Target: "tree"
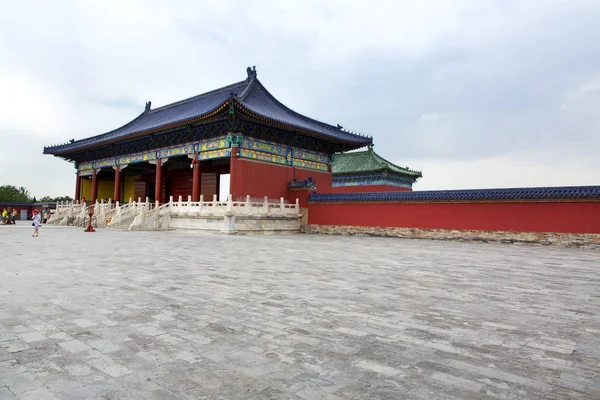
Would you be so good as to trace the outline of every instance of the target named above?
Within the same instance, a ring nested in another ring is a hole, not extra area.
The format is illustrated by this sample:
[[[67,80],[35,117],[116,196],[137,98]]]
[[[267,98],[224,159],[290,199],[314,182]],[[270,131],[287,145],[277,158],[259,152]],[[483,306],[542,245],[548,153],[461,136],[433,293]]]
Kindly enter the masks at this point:
[[[59,202],[72,201],[73,199],[69,196],[63,196],[55,197],[45,196],[41,198],[40,198],[39,202]]]
[[[13,202],[30,202],[31,200],[30,193],[26,188],[22,187],[18,187],[10,185],[4,185],[0,187],[0,201]]]

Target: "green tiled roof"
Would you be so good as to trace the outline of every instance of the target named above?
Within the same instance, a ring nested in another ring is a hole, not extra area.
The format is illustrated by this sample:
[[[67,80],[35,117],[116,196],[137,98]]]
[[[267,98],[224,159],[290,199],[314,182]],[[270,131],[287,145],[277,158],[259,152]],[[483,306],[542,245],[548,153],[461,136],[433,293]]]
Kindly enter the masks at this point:
[[[407,168],[400,167],[381,157],[370,148],[369,150],[357,152],[352,152],[339,154],[335,154],[333,162],[332,171],[333,175],[340,174],[362,174],[388,171],[395,174],[417,178],[422,177],[422,172],[411,170]]]

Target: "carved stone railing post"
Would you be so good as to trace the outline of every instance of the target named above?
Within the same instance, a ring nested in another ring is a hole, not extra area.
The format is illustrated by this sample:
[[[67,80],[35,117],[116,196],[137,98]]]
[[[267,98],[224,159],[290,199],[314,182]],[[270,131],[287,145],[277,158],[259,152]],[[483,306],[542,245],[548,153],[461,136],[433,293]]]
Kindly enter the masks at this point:
[[[203,210],[204,196],[202,195],[200,195],[199,204],[199,214],[202,214]]]
[[[281,215],[284,215],[285,213],[285,205],[284,198],[282,197],[280,197],[280,211]]]
[[[231,194],[229,195],[228,195],[226,203],[226,212],[233,212],[233,203]]]
[[[188,195],[187,206],[187,213],[190,214],[192,213],[192,196],[190,195]]]
[[[146,214],[146,207],[141,207],[140,212],[138,216],[134,218],[134,223],[133,221],[132,226],[135,225],[137,226],[142,224],[145,220]]]
[[[224,223],[223,232],[228,234],[232,234],[236,232],[235,229],[235,214],[233,210],[233,203],[232,196],[230,193],[227,198],[226,209],[224,215]],[[215,204],[216,202],[216,194],[215,196]]]
[[[251,215],[252,214],[251,199],[250,195],[247,195],[246,198],[245,206],[244,206],[246,214],[249,215]]]
[[[177,209],[179,215],[180,214],[182,213],[182,198],[181,194],[178,198],[178,205]]]
[[[263,205],[263,209],[264,215],[269,215],[269,208],[268,197],[266,196],[265,195]]]
[[[217,194],[213,195],[212,208],[212,212],[214,216],[216,214],[217,200]]]

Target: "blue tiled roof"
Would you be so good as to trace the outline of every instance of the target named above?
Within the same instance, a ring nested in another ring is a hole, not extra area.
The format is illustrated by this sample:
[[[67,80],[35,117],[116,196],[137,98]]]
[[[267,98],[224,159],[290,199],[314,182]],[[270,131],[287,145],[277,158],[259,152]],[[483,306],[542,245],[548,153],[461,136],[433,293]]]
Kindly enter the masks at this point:
[[[292,180],[288,185],[288,189],[303,189],[316,190],[317,186],[316,181],[314,181],[310,176],[308,179],[304,180]]]
[[[495,189],[454,190],[422,191],[347,193],[325,194],[312,194],[309,198],[310,202],[328,203],[347,202],[383,202],[404,201],[408,202],[419,201],[483,201],[506,200],[533,200],[556,199],[600,199],[600,186],[572,186],[570,187],[545,187],[523,188]]]
[[[285,106],[274,98],[257,79],[255,71],[248,71],[248,79],[225,87],[165,106],[154,109],[149,108],[128,124],[107,133],[60,145],[43,148],[46,154],[60,154],[66,152],[74,151],[105,143],[121,140],[133,135],[149,132],[175,125],[188,123],[196,119],[204,117],[213,113],[231,101],[259,117],[278,124],[307,131],[315,135],[327,139],[347,143],[359,148],[372,143],[372,138],[344,131],[341,127],[326,124],[309,118],[295,112]]]
[[[183,123],[213,112],[228,101],[232,92],[242,92],[248,85],[249,81],[243,81],[184,100],[154,109],[149,109],[127,124],[115,130],[103,134],[57,146],[46,147],[43,151],[47,154],[54,154],[86,148],[91,146],[122,139],[135,134],[153,130],[179,123]]]
[[[290,109],[281,103],[270,94],[258,80],[255,80],[255,84],[249,86],[242,96],[237,98],[245,108],[274,122],[278,122],[298,128],[318,133],[322,136],[332,138],[344,142],[354,143],[361,147],[372,143],[372,139],[369,137],[358,135],[345,131],[340,127],[333,126],[304,116]]]

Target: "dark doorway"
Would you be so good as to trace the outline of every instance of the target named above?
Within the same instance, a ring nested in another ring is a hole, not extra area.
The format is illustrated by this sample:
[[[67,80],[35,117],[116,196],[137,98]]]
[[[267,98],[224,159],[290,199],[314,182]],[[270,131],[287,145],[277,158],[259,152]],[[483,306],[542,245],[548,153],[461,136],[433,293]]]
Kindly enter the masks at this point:
[[[146,192],[147,193],[146,195],[149,199],[151,202],[155,202],[155,198],[156,180],[154,179],[147,181]]]

